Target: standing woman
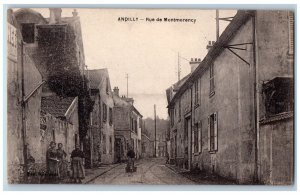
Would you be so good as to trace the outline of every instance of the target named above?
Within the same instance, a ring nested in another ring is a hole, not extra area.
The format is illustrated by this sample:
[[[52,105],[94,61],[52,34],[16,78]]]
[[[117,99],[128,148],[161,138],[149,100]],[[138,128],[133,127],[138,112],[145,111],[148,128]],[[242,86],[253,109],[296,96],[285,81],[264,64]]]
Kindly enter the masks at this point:
[[[65,159],[67,155],[66,153],[63,149],[63,145],[62,143],[58,143],[57,156],[58,161],[59,159],[58,166],[58,167],[60,179],[64,179],[67,175],[68,167],[68,165]]]
[[[54,183],[58,181],[59,174],[58,169],[58,163],[56,147],[56,144],[53,140],[52,142],[51,140],[50,145],[47,151],[46,156],[47,174],[48,182],[50,183]]]
[[[72,177],[75,183],[81,183],[81,179],[84,179],[85,175],[83,163],[84,158],[84,154],[80,149],[78,144],[76,144],[75,148],[76,149],[72,151],[71,156],[71,161]]]

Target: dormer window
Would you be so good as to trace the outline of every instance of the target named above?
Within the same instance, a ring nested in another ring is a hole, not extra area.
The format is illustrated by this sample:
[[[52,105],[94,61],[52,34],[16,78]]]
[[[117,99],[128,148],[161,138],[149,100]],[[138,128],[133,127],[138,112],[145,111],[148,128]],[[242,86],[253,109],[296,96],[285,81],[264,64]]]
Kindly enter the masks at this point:
[[[23,41],[26,43],[34,43],[35,37],[35,24],[33,23],[25,23],[21,24],[22,29],[22,33]]]

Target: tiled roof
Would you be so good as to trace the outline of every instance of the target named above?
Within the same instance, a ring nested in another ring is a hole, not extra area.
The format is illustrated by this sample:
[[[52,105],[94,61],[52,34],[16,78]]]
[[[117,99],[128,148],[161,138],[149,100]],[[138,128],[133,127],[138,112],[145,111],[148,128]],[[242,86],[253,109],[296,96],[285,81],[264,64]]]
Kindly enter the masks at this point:
[[[102,81],[103,77],[104,79],[108,73],[106,68],[104,69],[98,69],[92,70],[88,70],[88,74],[90,87],[92,89],[98,89],[99,86]]]
[[[60,97],[56,96],[44,96],[46,97],[42,97],[41,106],[42,112],[46,112],[54,116],[55,117],[65,117],[65,114],[75,98],[73,97],[68,97],[61,99]]]
[[[260,124],[265,124],[278,121],[290,118],[292,118],[294,115],[293,111],[289,112],[285,112],[274,115],[267,118],[265,118],[261,120],[260,119]]]

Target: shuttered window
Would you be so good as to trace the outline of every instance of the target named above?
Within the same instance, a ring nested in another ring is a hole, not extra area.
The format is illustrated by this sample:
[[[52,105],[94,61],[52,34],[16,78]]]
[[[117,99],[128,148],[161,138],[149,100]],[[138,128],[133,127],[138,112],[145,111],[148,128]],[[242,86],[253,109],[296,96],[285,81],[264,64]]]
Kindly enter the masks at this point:
[[[210,96],[213,96],[215,92],[215,75],[214,68],[214,64],[211,64],[210,67]]]
[[[208,139],[209,151],[214,152],[218,150],[218,120],[217,113],[212,113],[208,118]]]

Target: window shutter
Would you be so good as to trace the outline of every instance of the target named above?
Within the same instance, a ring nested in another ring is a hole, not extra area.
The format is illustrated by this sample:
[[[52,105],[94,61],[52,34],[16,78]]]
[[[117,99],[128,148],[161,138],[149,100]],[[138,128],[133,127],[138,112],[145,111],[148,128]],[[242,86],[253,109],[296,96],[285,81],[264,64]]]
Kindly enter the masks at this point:
[[[198,128],[198,152],[202,152],[202,122],[200,122]]]
[[[214,150],[218,150],[218,122],[217,113],[214,113]]]
[[[208,126],[207,124],[208,129],[207,127],[208,133],[208,150],[211,151],[210,142],[210,116],[208,116]]]
[[[195,141],[196,141],[194,137],[195,135],[195,130],[193,130],[192,133],[192,152],[194,155],[195,151],[194,149],[195,145]]]

